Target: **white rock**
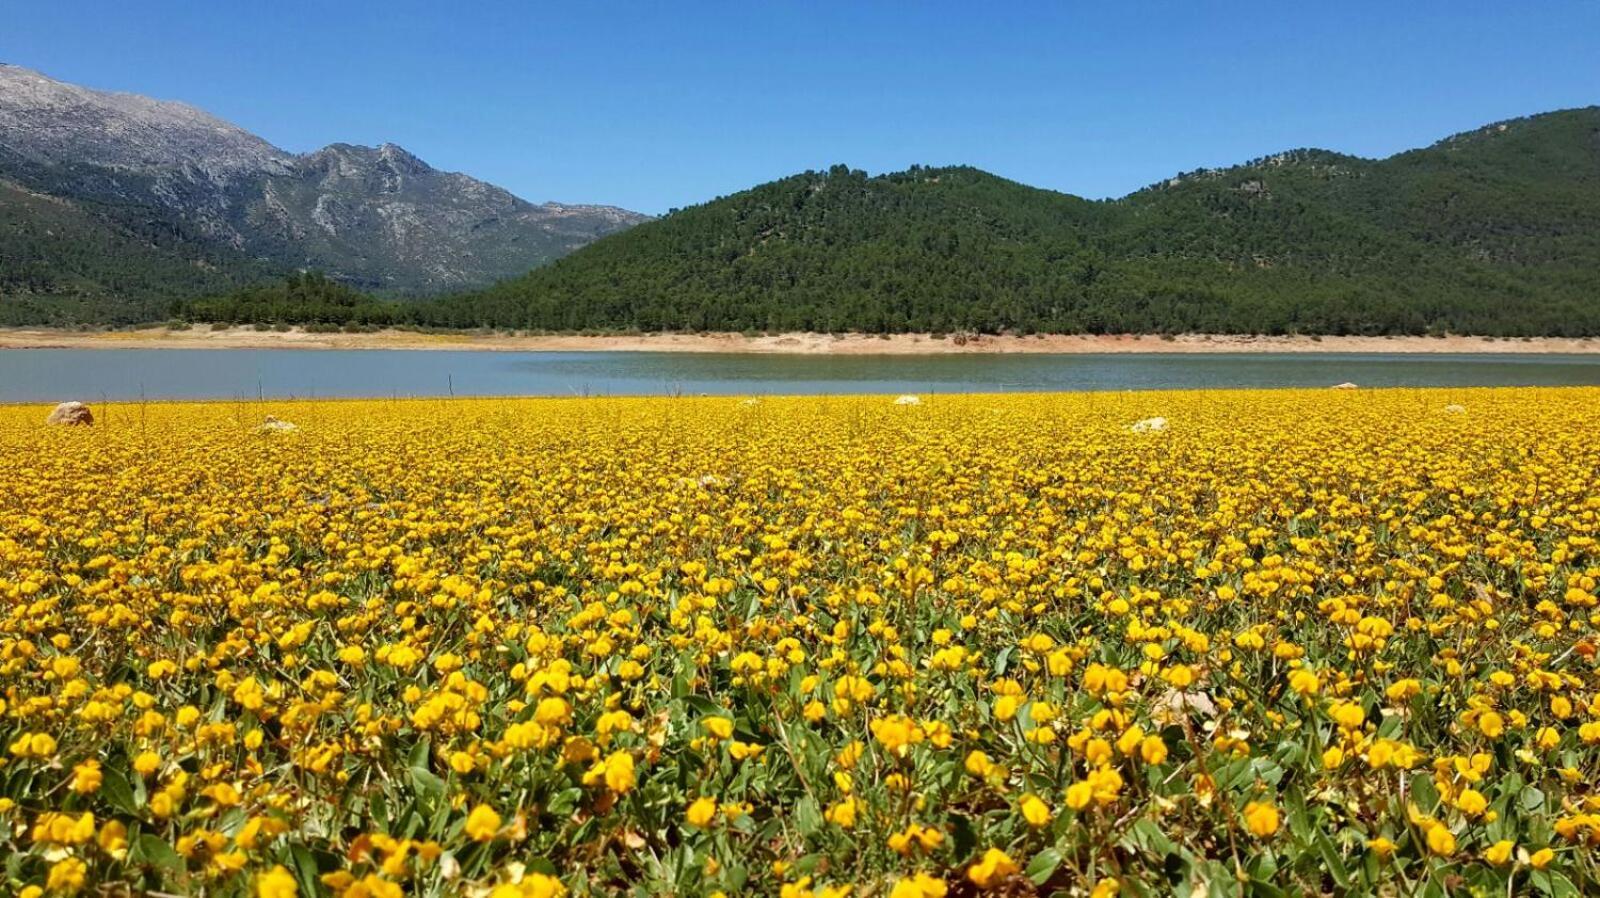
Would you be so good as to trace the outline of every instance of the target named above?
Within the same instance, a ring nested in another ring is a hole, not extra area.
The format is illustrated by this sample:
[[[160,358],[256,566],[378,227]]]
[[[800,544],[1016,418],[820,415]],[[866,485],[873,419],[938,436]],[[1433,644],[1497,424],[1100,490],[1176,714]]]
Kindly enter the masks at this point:
[[[69,401],[58,404],[47,417],[46,423],[50,425],[77,426],[93,426],[93,416],[88,406],[81,402],[75,401]]]
[[[257,428],[258,432],[267,433],[284,433],[297,431],[298,427],[293,423],[281,420],[269,414],[262,425]]]
[[[1170,689],[1156,700],[1152,708],[1152,715],[1156,721],[1165,725],[1180,724],[1186,719],[1199,718],[1206,720],[1217,717],[1217,710],[1215,704],[1205,692],[1184,692]]]
[[[918,396],[906,394],[900,396],[894,400],[894,405],[921,405],[921,400]]]
[[[1168,429],[1168,421],[1163,417],[1153,417],[1145,419],[1139,421],[1130,426],[1129,430],[1134,433],[1162,432]]]
[[[1345,382],[1334,385],[1331,389],[1340,390],[1353,390],[1358,389],[1358,385],[1352,382]]]

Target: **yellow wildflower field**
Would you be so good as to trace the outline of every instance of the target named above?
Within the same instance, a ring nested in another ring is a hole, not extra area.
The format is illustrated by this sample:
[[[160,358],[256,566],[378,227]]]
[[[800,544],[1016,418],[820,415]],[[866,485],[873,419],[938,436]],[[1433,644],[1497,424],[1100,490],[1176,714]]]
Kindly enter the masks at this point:
[[[1600,682],[1595,639],[1600,553],[1600,389],[1460,389],[962,396],[898,405],[889,397],[481,400],[162,404],[98,406],[94,428],[46,428],[40,407],[0,407],[0,891],[21,895],[122,894],[340,896],[774,895],[933,898],[943,895],[1593,894],[1599,887]],[[269,412],[299,429],[259,432]]]

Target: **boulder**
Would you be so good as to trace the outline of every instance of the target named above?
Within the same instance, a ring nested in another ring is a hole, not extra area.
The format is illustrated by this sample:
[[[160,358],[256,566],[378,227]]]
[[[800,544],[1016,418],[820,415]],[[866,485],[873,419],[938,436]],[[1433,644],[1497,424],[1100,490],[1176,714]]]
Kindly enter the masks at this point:
[[[1331,389],[1340,390],[1354,390],[1358,389],[1358,385],[1352,382],[1345,382],[1334,385]]]
[[[894,405],[921,405],[921,399],[917,396],[908,394],[897,397],[894,401]]]
[[[51,412],[45,422],[49,425],[78,426],[93,426],[93,416],[88,406],[81,402],[75,401],[61,402]]]
[[[1163,417],[1152,417],[1135,422],[1129,429],[1132,433],[1141,433],[1162,432],[1168,429],[1168,421]]]
[[[292,423],[278,419],[271,415],[267,415],[262,425],[257,428],[258,432],[267,433],[283,433],[297,431],[298,427]]]
[[[1217,717],[1216,705],[1204,691],[1191,692],[1169,689],[1155,701],[1151,709],[1153,720],[1163,725],[1181,724],[1189,719],[1200,718],[1201,722]]]

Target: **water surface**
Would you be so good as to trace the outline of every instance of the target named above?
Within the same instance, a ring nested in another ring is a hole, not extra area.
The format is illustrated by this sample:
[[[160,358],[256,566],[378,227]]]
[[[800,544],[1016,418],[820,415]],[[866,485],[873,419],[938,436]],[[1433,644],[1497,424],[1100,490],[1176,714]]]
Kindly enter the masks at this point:
[[[526,352],[212,349],[150,350],[0,349],[0,402],[50,402],[63,400],[196,399],[506,395],[590,395],[799,394],[1147,390],[1151,389],[1323,387],[1350,380],[1364,387],[1600,385],[1600,355],[1358,354],[1233,353],[1227,354],[979,354],[908,356],[812,356],[627,352]]]

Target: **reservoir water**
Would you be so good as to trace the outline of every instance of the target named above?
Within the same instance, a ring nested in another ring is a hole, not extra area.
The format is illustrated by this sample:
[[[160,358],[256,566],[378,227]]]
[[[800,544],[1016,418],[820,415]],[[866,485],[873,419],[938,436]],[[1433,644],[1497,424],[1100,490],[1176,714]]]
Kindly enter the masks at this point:
[[[541,352],[270,350],[114,350],[0,349],[0,402],[53,402],[63,400],[197,399],[531,395],[549,396],[1110,391],[1161,389],[1323,387],[1350,380],[1363,387],[1600,385],[1600,355],[1488,354],[962,354],[919,356],[822,356],[629,352]]]

